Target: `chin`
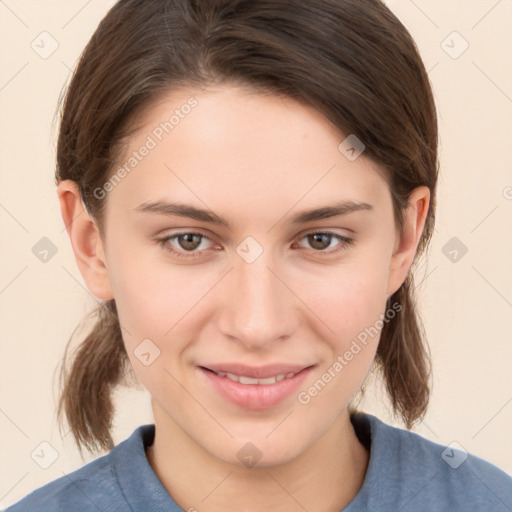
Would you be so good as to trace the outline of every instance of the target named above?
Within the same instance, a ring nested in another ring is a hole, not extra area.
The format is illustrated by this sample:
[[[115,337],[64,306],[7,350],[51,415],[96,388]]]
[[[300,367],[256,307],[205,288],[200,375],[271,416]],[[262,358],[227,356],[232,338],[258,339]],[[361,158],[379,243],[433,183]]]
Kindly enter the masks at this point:
[[[219,450],[220,443],[212,446],[213,450],[206,448],[212,456],[228,464],[242,468],[250,469],[275,467],[286,464],[290,462],[299,456],[307,449],[307,445],[301,446],[296,444],[290,443],[290,436],[280,437],[276,435],[274,439],[269,439],[276,434],[272,433],[267,440],[268,431],[259,436],[251,435],[236,438],[229,441],[229,444],[225,443],[223,449]]]

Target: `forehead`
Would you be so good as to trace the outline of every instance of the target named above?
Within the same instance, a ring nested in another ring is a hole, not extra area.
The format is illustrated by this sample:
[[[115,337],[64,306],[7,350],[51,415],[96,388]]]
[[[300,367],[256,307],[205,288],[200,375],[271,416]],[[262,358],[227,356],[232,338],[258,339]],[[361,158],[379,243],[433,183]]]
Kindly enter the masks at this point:
[[[137,132],[128,140],[123,154],[117,163],[129,171],[110,194],[112,202],[119,201],[133,209],[145,201],[178,197],[198,205],[236,212],[245,211],[250,216],[272,211],[272,217],[297,205],[303,208],[328,200],[336,202],[345,199],[377,203],[388,200],[389,192],[382,171],[363,155],[351,161],[338,147],[347,136],[334,127],[324,116],[311,107],[285,97],[258,93],[234,87],[216,87],[203,92],[191,89],[171,92],[160,98],[139,116]]]

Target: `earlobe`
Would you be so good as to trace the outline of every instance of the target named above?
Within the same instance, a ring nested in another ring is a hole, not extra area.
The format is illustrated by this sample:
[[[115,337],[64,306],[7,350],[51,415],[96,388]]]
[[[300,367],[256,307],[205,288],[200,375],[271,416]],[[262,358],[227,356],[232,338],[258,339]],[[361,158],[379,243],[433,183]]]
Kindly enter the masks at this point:
[[[57,191],[63,220],[68,233],[79,269],[90,292],[96,297],[103,300],[109,300],[113,298],[103,245],[97,225],[90,217],[83,204],[77,184],[71,180],[64,180],[59,183]]]
[[[420,186],[413,190],[409,197],[408,206],[404,212],[404,219],[403,228],[401,233],[397,232],[397,237],[391,261],[388,283],[387,296],[389,297],[398,290],[406,278],[415,256],[423,231],[430,203],[430,190],[425,186]]]

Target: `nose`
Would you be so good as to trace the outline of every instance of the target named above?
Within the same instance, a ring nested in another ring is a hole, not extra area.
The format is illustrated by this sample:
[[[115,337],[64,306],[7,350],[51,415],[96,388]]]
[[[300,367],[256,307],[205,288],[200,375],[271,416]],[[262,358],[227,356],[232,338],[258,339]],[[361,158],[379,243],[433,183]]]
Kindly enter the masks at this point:
[[[222,333],[229,338],[236,339],[248,349],[253,350],[266,350],[276,342],[284,341],[292,335],[298,325],[300,312],[299,307],[300,301],[287,284],[286,273],[281,271],[270,256],[270,251],[265,251],[254,261],[249,263],[240,258],[235,261],[234,267],[230,272],[228,278],[228,289],[224,289],[225,295],[223,300],[219,317],[219,326]]]

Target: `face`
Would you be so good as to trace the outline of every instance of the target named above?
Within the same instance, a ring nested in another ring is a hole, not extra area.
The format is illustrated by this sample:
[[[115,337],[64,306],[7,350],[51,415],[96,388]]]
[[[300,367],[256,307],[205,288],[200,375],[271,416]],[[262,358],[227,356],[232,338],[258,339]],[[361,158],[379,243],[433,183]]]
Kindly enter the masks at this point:
[[[264,464],[284,463],[303,453],[329,430],[365,379],[374,358],[386,310],[386,301],[406,277],[393,269],[393,253],[398,246],[390,190],[382,173],[364,154],[352,160],[337,148],[346,137],[315,110],[288,99],[226,87],[199,92],[192,90],[171,93],[144,113],[137,133],[129,140],[119,164],[132,162],[98,193],[107,202],[103,251],[112,293],[115,298],[127,351],[138,378],[152,395],[156,421],[181,429],[194,444],[218,459],[240,465],[240,448],[251,441],[264,456]],[[342,206],[336,215],[329,216],[326,209]],[[194,209],[207,211],[187,216]],[[318,214],[300,215],[316,209]]]

